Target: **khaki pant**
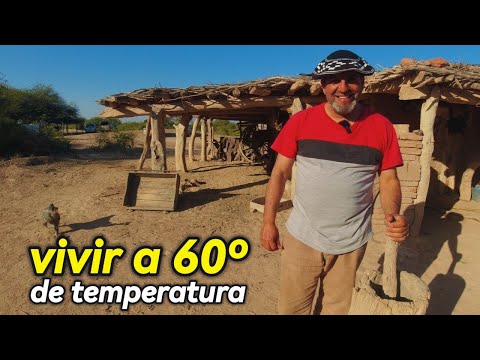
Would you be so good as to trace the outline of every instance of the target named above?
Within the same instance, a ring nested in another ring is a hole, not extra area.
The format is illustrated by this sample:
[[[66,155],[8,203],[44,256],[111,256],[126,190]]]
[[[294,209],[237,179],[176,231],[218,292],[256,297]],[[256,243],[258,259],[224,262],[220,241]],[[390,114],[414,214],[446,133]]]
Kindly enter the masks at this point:
[[[280,293],[278,309],[279,314],[309,315],[318,311],[322,314],[347,314],[350,306],[353,288],[355,284],[356,272],[363,258],[367,244],[359,249],[349,253],[340,255],[325,254],[311,248],[288,234],[283,243],[284,248],[281,255]],[[318,299],[314,305],[314,299],[317,292]]]

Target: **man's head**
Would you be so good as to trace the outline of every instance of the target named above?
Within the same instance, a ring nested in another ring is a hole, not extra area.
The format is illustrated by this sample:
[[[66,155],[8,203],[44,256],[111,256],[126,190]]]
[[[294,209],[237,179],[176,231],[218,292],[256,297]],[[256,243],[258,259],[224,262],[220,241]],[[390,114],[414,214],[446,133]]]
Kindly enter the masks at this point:
[[[339,50],[332,53],[319,63],[313,72],[312,77],[321,80],[323,91],[330,105],[337,114],[344,116],[352,112],[356,107],[360,96],[363,90],[364,76],[373,74],[375,70],[367,62],[351,51],[345,50]]]

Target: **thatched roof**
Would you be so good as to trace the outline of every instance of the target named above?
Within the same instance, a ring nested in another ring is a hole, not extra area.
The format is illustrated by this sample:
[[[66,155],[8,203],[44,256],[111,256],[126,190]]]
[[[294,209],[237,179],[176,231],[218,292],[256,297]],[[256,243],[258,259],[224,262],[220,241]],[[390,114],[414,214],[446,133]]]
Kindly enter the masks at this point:
[[[442,59],[438,59],[423,61],[415,61],[411,59],[403,59],[401,64],[393,67],[385,69],[367,78],[364,92],[368,94],[379,93],[391,93],[398,94],[400,100],[423,99],[427,98],[436,85],[441,90],[441,100],[448,103],[456,103],[477,106],[480,102],[480,66],[459,63],[451,64]]]
[[[441,84],[445,86],[476,91],[480,91],[480,66],[458,63],[454,64],[450,64],[440,67],[430,65],[430,61],[414,62],[395,66],[391,68],[385,69],[368,77],[367,84],[377,84],[391,82],[398,78],[409,79],[413,73],[415,80],[409,84],[410,86],[419,87],[434,84]]]
[[[153,88],[136,90],[128,93],[114,94],[98,101],[98,103],[114,109],[114,112],[108,109],[102,113],[103,117],[111,116],[117,117],[133,116],[149,112],[152,106],[156,108],[161,107],[165,108],[168,115],[179,115],[184,113],[201,114],[227,118],[232,117],[232,112],[236,113],[234,117],[248,110],[244,115],[267,112],[274,108],[290,107],[295,97],[300,97],[303,101],[317,103],[322,101],[319,82],[314,80],[307,76],[291,77],[279,76],[239,83],[199,86],[192,86],[184,89],[174,88]]]
[[[141,89],[130,92],[110,95],[97,102],[109,108],[102,112],[102,117],[126,117],[146,115],[163,107],[168,115],[179,115],[187,113],[194,115],[206,115],[218,118],[236,118],[257,116],[269,113],[273,109],[287,110],[298,96],[303,103],[314,105],[324,100],[319,81],[303,75],[296,77],[288,77],[280,76],[239,83],[199,86],[193,86],[186,88],[157,88]],[[395,94],[402,100],[426,99],[436,85],[441,89],[441,101],[472,105],[480,104],[480,66],[461,64],[450,64],[442,59],[423,61],[417,61],[410,59],[403,59],[401,65],[385,69],[370,76],[366,77],[364,94],[386,93]]]

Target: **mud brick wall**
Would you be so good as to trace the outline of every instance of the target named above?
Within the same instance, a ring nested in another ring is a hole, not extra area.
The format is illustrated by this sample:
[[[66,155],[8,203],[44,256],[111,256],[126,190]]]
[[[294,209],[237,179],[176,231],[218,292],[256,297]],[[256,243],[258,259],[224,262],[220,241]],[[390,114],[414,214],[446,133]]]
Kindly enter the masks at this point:
[[[422,149],[422,144],[423,136],[415,133],[409,132],[409,126],[404,124],[394,125],[397,133],[397,137],[399,141],[400,148],[404,162],[404,166],[397,169],[397,173],[400,180],[402,192],[402,198],[401,213],[406,215],[411,225],[415,220],[414,202],[417,196],[417,190],[420,183],[421,168],[420,161],[420,157]],[[375,235],[379,231],[383,232],[384,216],[381,206],[380,199],[381,194],[375,201],[372,222],[373,230]],[[374,186],[374,195],[378,192],[379,185],[378,182],[378,174]]]

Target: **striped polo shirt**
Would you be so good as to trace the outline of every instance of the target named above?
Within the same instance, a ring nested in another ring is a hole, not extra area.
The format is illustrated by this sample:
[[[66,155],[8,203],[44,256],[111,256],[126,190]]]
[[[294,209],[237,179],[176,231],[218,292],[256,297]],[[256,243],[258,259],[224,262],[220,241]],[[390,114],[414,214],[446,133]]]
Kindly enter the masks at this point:
[[[372,235],[371,218],[373,203],[373,184],[377,172],[396,167],[402,166],[403,162],[395,130],[391,122],[385,117],[377,113],[372,113],[366,108],[356,122],[352,125],[350,134],[340,125],[328,116],[323,103],[297,113],[290,118],[282,129],[272,145],[272,149],[286,157],[296,160],[296,188],[292,211],[286,224],[288,231],[296,238],[316,250],[329,254],[343,254],[356,250],[365,244]]]

